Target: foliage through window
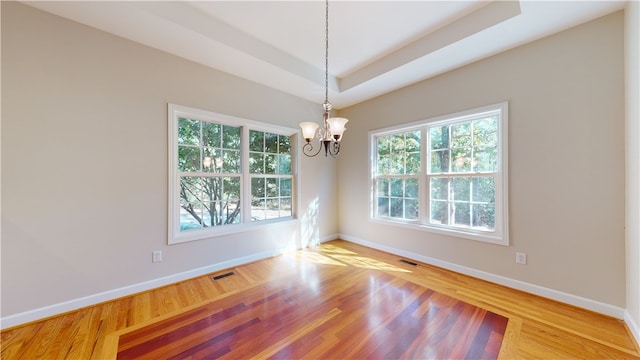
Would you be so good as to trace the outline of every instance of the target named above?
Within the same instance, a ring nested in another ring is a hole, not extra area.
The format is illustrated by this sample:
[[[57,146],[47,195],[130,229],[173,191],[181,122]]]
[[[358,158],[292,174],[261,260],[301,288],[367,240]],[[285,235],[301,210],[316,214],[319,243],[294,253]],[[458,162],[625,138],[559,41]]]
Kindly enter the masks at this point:
[[[169,105],[170,145],[170,232],[170,243],[179,242],[209,237],[215,234],[238,231],[238,225],[293,217],[294,179],[292,168],[293,157],[291,146],[294,130],[259,123],[177,106]]]
[[[506,185],[507,103],[399,127],[371,132],[371,140],[373,156],[372,173],[372,217],[377,220],[397,222],[414,225],[421,228],[494,243],[508,244],[507,197]]]

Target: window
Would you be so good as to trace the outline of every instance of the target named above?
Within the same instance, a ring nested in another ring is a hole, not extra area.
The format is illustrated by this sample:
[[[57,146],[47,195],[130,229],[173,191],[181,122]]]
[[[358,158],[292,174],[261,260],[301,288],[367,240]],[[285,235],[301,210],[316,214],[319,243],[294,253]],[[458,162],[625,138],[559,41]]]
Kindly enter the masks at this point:
[[[295,162],[291,146],[295,130],[169,104],[169,111],[169,236],[169,243],[177,243],[246,230],[251,225],[294,219],[294,179],[292,166]]]
[[[402,126],[370,132],[372,156],[372,219],[471,239],[508,245],[507,174],[507,102],[497,105]]]

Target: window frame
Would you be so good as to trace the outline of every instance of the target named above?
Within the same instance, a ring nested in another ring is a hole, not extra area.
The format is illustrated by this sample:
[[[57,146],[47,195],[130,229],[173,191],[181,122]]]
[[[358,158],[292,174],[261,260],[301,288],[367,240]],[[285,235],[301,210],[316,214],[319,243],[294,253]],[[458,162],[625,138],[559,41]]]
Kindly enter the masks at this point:
[[[169,245],[210,238],[243,232],[257,230],[261,227],[293,221],[297,221],[297,198],[298,190],[297,171],[298,167],[297,140],[297,129],[280,126],[184,106],[168,103],[168,241]],[[180,231],[180,177],[185,176],[185,172],[178,171],[178,120],[182,118],[231,126],[240,127],[240,172],[236,175],[240,177],[240,205],[241,219],[239,223],[228,224],[187,231]],[[291,216],[287,216],[271,219],[256,221],[251,221],[251,177],[256,174],[250,172],[249,165],[249,130],[254,130],[269,133],[290,136],[291,150]]]
[[[508,101],[499,103],[400,125],[369,131],[369,170],[370,208],[369,220],[375,222],[446,235],[506,246],[509,246],[508,193]],[[400,218],[378,216],[377,189],[378,178],[393,177],[408,177],[414,175],[377,175],[378,152],[377,141],[379,137],[399,134],[421,130],[420,171],[418,175],[419,181],[418,189],[419,209],[418,219],[412,220],[404,220]],[[494,172],[464,172],[459,175],[443,174],[433,174],[429,172],[431,139],[428,132],[431,128],[467,122],[484,117],[498,115],[497,130],[497,163],[495,175],[486,175]],[[458,177],[495,176],[495,225],[493,231],[486,231],[443,224],[430,224],[431,198],[429,182],[432,177],[439,177],[443,176]]]

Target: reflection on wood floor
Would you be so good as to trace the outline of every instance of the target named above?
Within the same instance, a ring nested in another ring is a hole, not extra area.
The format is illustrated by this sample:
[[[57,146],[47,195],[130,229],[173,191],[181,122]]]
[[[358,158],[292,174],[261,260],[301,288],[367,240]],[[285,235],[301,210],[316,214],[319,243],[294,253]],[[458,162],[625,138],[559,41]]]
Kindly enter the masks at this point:
[[[2,359],[35,359],[170,358],[470,358],[618,358],[639,359],[639,352],[622,321],[423,264],[413,266],[399,261],[399,257],[343,241],[333,241],[316,247],[229,269],[234,275],[213,281],[209,275],[83,309],[65,315],[2,331]]]

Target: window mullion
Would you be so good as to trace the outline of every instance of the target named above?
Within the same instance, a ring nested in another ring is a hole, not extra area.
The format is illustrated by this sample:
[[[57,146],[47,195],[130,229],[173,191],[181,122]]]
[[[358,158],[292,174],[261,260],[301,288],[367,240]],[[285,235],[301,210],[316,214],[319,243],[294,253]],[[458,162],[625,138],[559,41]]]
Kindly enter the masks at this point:
[[[247,126],[241,126],[241,145],[240,149],[241,165],[241,169],[240,178],[242,189],[240,194],[241,198],[240,205],[241,203],[241,223],[249,223],[251,218],[251,176],[249,173],[249,130]]]

